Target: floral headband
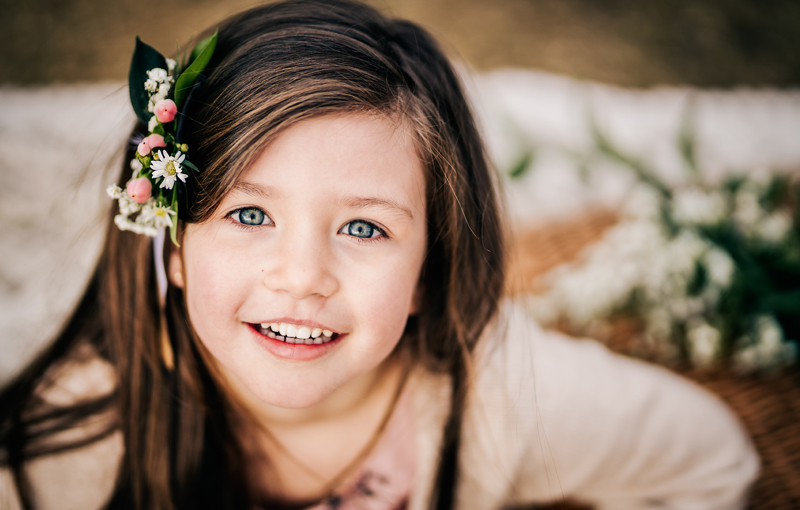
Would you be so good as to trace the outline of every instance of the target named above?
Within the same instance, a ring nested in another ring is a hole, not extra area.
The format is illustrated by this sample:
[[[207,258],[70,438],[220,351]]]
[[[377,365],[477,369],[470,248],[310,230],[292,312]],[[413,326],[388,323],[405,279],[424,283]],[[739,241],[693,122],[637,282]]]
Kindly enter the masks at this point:
[[[156,237],[161,228],[169,228],[172,242],[177,245],[176,237],[178,213],[178,186],[184,186],[188,175],[185,169],[197,172],[198,168],[186,159],[190,147],[177,138],[178,133],[176,116],[185,109],[189,93],[210,61],[217,44],[217,33],[196,44],[188,59],[182,58],[183,64],[166,58],[153,48],[137,38],[129,75],[129,90],[131,103],[137,116],[147,127],[147,135],[138,144],[134,158],[130,162],[132,174],[124,190],[114,184],[107,189],[108,196],[118,201],[120,213],[115,216],[115,223],[120,230]]]

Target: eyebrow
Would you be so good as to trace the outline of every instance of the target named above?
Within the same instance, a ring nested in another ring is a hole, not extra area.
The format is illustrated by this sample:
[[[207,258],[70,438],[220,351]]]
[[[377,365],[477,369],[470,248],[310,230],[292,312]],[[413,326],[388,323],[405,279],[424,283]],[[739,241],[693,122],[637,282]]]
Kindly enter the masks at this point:
[[[234,184],[229,193],[238,193],[251,196],[258,198],[268,199],[277,197],[281,194],[278,190],[271,186],[264,186],[252,183],[240,181]]]
[[[345,196],[338,199],[340,203],[350,208],[361,208],[378,207],[394,213],[399,213],[407,216],[411,219],[413,219],[413,215],[410,209],[392,200],[378,197],[367,197]]]
[[[414,217],[410,209],[393,200],[385,198],[377,197],[344,196],[338,198],[337,202],[342,205],[351,208],[366,208],[375,207],[384,209],[390,212],[402,214],[413,220]],[[279,197],[281,194],[277,189],[271,186],[240,181],[233,186],[230,192],[242,194],[259,198],[268,199]]]

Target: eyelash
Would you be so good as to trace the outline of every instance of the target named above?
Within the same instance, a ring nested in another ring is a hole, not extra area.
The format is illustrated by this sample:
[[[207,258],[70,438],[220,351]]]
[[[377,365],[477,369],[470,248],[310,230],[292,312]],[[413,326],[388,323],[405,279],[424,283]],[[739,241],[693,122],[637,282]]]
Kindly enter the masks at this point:
[[[346,235],[355,241],[361,244],[370,244],[383,241],[390,239],[385,230],[381,227],[370,221],[362,219],[355,219],[349,221],[342,226],[337,233],[341,232],[349,225],[356,222],[361,222],[369,225],[381,235],[367,238],[362,238],[346,234],[341,235]]]
[[[226,218],[232,223],[233,223],[235,227],[245,231],[250,231],[255,230],[261,227],[268,226],[272,223],[272,219],[270,218],[268,214],[261,209],[257,207],[248,206],[244,207],[238,208],[226,214]],[[241,212],[248,210],[256,210],[260,211],[269,222],[258,225],[251,225],[245,224],[238,220],[234,219],[234,215]]]
[[[341,233],[351,238],[355,241],[362,244],[370,244],[390,239],[385,230],[381,227],[370,221],[362,219],[355,219],[347,222],[337,231],[337,234]],[[251,231],[265,226],[269,226],[272,221],[268,214],[258,207],[241,207],[227,213],[226,218],[233,223],[235,227],[245,231]],[[363,238],[342,233],[346,226],[355,222],[362,222],[369,225],[380,234],[379,236]],[[236,219],[234,219],[234,215],[243,211],[252,209],[260,211],[266,219],[269,219],[270,223],[266,223],[258,225],[247,225]]]

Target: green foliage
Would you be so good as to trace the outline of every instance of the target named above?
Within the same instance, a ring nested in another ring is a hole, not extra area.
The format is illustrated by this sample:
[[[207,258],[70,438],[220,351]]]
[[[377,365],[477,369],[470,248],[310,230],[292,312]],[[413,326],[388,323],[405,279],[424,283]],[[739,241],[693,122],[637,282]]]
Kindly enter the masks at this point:
[[[517,162],[511,169],[508,173],[509,177],[513,179],[519,178],[526,174],[530,168],[533,162],[534,158],[534,154],[533,150],[527,150]]]
[[[148,110],[149,94],[144,88],[144,84],[148,78],[147,71],[156,68],[168,69],[165,57],[156,50],[142,41],[137,36],[136,44],[129,73],[129,91],[131,103],[136,114],[140,121],[146,125],[152,115]]]
[[[191,54],[189,64],[177,79],[174,92],[175,102],[180,112],[184,102],[192,86],[210,61],[216,47],[218,36],[218,31],[213,34],[196,45]]]

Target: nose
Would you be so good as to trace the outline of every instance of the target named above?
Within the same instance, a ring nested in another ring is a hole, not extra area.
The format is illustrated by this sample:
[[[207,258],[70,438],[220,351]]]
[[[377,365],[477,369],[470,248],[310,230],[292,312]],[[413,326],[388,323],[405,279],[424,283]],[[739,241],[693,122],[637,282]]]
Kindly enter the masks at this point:
[[[326,298],[335,293],[338,288],[338,282],[330,267],[332,263],[329,246],[320,238],[325,236],[302,235],[287,232],[274,246],[265,273],[264,282],[266,286],[275,292],[286,293],[295,299],[300,300],[315,296]]]

